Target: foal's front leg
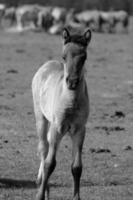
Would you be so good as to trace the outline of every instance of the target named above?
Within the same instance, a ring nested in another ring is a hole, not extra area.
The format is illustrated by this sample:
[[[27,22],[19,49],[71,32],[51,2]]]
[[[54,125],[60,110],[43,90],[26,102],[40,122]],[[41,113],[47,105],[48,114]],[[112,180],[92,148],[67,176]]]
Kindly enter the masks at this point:
[[[48,152],[48,147],[47,134],[48,126],[48,122],[44,116],[39,112],[35,112],[36,120],[36,124],[37,132],[39,140],[38,149],[39,155],[41,160],[39,169],[38,174],[37,180],[37,184],[40,185],[42,180],[43,164]]]
[[[37,196],[36,200],[45,200],[45,191],[47,190],[48,184],[48,180],[50,176],[54,170],[56,165],[56,153],[59,140],[58,137],[58,132],[57,132],[55,127],[54,126],[50,126],[48,134],[48,141],[49,147],[48,152],[46,158],[42,164],[42,178],[39,190]]]
[[[82,148],[84,140],[85,132],[85,128],[83,128],[83,129],[79,131],[73,135],[72,134],[72,138],[73,158],[72,167],[71,167],[74,183],[74,189],[73,200],[80,200],[80,180],[82,172]]]

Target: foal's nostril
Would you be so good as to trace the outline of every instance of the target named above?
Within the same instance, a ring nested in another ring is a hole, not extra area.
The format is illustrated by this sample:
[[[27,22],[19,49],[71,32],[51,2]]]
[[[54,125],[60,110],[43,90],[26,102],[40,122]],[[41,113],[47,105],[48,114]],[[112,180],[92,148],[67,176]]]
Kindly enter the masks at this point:
[[[66,82],[68,86],[68,88],[73,90],[76,89],[77,85],[78,87],[79,82],[79,78],[71,78],[67,77],[66,80]]]

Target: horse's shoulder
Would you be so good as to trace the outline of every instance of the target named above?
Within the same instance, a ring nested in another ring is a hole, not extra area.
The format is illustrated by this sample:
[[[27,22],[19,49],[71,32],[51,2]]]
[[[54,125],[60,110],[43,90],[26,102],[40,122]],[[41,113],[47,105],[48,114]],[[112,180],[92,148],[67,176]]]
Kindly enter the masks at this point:
[[[63,72],[63,64],[61,62],[54,60],[50,60],[52,61],[48,61],[41,66],[36,73],[34,77],[36,78],[34,79],[43,79],[45,75],[46,78],[47,76],[47,75],[51,74],[55,74],[58,73]]]
[[[50,61],[49,61],[43,64],[37,71],[34,76],[32,80],[32,89],[39,87],[43,84],[42,83],[46,82],[48,79],[50,82],[51,78],[53,81],[60,78],[61,76],[62,78],[63,70],[63,64],[58,61],[54,60]]]
[[[50,60],[52,61],[48,61],[45,63],[44,64],[42,67],[45,71],[48,70],[46,71],[53,72],[57,72],[65,70],[64,69],[63,64],[60,62],[56,60]]]

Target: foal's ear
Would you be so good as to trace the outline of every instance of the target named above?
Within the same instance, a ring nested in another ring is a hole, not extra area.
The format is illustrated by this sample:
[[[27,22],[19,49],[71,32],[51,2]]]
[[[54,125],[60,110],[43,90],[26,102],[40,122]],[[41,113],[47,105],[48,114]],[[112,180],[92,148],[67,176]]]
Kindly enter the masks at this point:
[[[90,29],[87,29],[84,33],[84,35],[83,35],[86,41],[87,45],[88,45],[91,39],[92,34]]]
[[[70,39],[70,34],[67,28],[64,28],[62,32],[62,36],[64,41],[64,44],[68,42]]]

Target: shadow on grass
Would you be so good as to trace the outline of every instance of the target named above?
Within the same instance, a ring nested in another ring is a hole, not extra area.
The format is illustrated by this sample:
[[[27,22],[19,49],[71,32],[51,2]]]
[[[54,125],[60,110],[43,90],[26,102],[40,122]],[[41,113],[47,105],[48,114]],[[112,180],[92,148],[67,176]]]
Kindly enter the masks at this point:
[[[18,180],[7,178],[0,178],[0,188],[8,189],[10,188],[14,188],[18,189],[22,188],[29,189],[35,189],[37,188],[37,184],[36,181],[26,180]],[[87,181],[82,181],[81,183],[81,187],[92,187],[96,186],[97,187],[102,185],[103,186],[104,184],[105,188],[107,186],[116,186],[120,185],[118,186],[129,185],[133,185],[133,182],[129,181],[124,181],[124,183],[121,181],[117,181],[113,180],[115,181],[110,181],[110,182],[108,181],[103,183]],[[52,187],[56,188],[57,187],[64,187],[68,188],[72,186],[69,186],[71,185],[65,184],[49,183],[49,186]]]
[[[18,189],[22,188],[31,189],[35,189],[37,188],[37,184],[36,181],[26,180],[19,180],[4,178],[0,178],[0,188],[8,189],[10,188],[14,188]],[[65,184],[64,185],[60,184],[53,183],[49,183],[50,188],[51,187],[56,187],[54,188],[59,187],[69,187],[69,185]]]
[[[4,178],[0,178],[0,188],[6,188],[4,189],[8,188],[6,189],[11,188],[19,188],[17,189],[22,188],[33,189],[37,188],[37,185],[35,181],[25,180],[19,180]]]

